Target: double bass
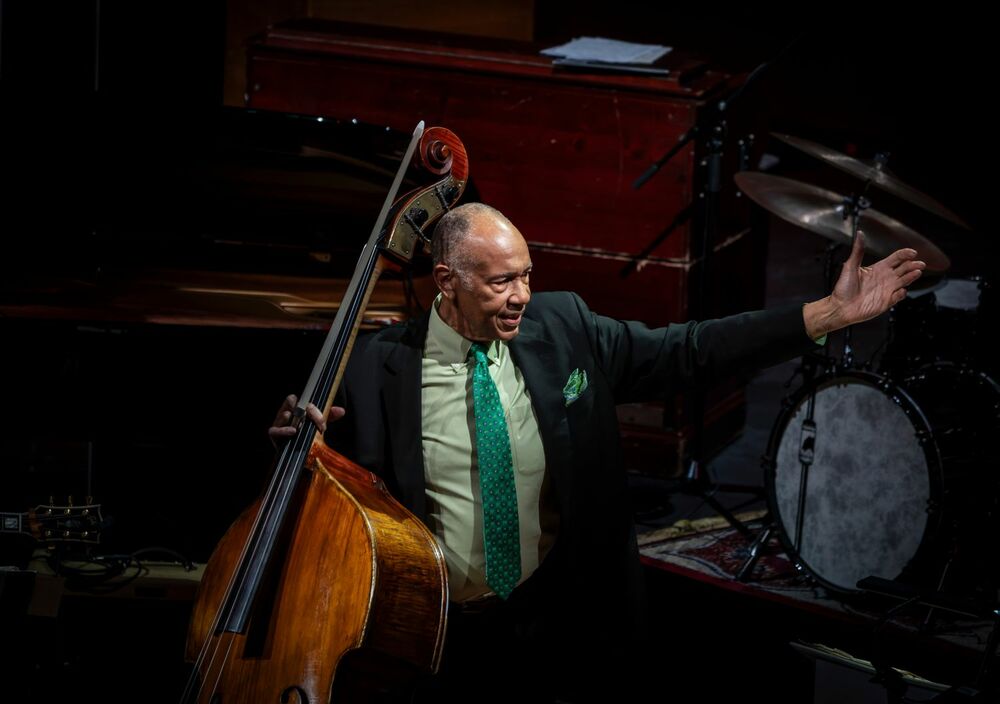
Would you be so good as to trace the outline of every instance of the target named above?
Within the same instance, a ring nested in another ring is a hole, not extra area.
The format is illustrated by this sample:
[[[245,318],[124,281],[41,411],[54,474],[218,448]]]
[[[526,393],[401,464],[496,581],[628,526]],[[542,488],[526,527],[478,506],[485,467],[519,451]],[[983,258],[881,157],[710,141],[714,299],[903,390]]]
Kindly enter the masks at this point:
[[[422,121],[415,131],[378,220],[363,250],[349,287],[292,417],[299,432],[280,449],[269,484],[260,498],[235,521],[216,548],[206,568],[192,614],[185,655],[194,666],[181,700],[186,703],[271,702],[292,703],[375,700],[405,689],[416,677],[437,670],[443,646],[448,603],[446,566],[434,534],[391,496],[380,478],[331,449],[304,415],[310,401],[327,413],[334,398],[374,284],[384,269],[405,264],[428,238],[429,227],[460,199],[468,178],[468,163],[462,142],[446,128],[424,128]],[[435,178],[433,183],[394,200],[410,162]]]

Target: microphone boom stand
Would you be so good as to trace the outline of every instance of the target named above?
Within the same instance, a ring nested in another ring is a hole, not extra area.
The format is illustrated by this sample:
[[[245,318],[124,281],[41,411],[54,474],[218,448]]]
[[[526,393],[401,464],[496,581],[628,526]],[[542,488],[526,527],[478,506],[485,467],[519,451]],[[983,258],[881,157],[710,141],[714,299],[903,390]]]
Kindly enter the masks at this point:
[[[713,249],[717,238],[719,226],[719,198],[722,188],[723,177],[722,158],[728,133],[726,114],[729,107],[741,96],[748,86],[796,42],[797,38],[783,49],[771,61],[760,64],[728,97],[724,97],[707,111],[711,117],[702,124],[697,124],[681,136],[675,145],[645,171],[633,184],[634,189],[639,189],[685,146],[696,139],[704,137],[705,155],[703,164],[706,168],[705,188],[702,194],[703,206],[703,225],[698,236],[692,238],[694,259],[700,263],[700,270],[695,283],[695,305],[688,310],[701,320],[708,313],[707,292],[712,270]],[[699,496],[741,534],[750,541],[754,537],[750,530],[726,507],[715,498],[715,492],[749,493],[757,499],[764,498],[763,487],[716,483],[709,478],[705,458],[705,424],[704,419],[706,403],[704,390],[698,389],[689,395],[692,430],[686,473],[671,491]],[[741,168],[745,166],[751,135],[747,141],[741,140],[740,145]],[[627,266],[622,275],[630,272]]]

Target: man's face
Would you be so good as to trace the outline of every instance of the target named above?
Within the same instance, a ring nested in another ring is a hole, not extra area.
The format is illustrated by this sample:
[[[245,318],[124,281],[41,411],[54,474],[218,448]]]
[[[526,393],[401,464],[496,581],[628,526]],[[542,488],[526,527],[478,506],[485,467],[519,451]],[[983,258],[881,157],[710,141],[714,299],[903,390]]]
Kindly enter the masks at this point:
[[[489,215],[482,215],[475,220],[471,232],[461,245],[471,266],[463,281],[456,272],[440,265],[436,269],[437,280],[444,296],[439,312],[444,321],[466,338],[474,341],[511,340],[518,334],[523,312],[530,299],[529,276],[532,266],[527,244],[516,228]]]

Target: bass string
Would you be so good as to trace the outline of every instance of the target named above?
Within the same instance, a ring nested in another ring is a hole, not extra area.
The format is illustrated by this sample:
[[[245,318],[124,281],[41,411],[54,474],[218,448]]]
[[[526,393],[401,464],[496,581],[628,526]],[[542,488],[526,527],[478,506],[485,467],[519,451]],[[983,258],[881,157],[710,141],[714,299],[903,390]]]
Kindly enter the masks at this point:
[[[200,651],[184,694],[184,701],[188,701],[196,686],[199,674],[206,668],[217,673],[212,690],[217,686],[221,671],[215,664],[220,653],[218,633],[224,623],[230,620],[238,597],[247,586],[248,576],[248,561],[256,557],[265,534],[262,526],[274,523],[276,511],[285,510],[287,520],[287,508],[277,496],[290,497],[315,436],[315,428],[307,420],[302,422],[294,439],[283,448],[250,530],[251,539],[245,542],[225,590],[221,608],[217,612],[205,643]],[[359,287],[349,304],[347,323],[335,343],[334,352],[324,363],[324,367],[313,402],[328,397],[345,351],[349,333],[354,327],[365,293]],[[365,275],[369,278],[379,255],[380,248],[373,248],[365,267]],[[228,637],[223,662],[228,659],[235,639]],[[269,554],[257,558],[269,561]]]

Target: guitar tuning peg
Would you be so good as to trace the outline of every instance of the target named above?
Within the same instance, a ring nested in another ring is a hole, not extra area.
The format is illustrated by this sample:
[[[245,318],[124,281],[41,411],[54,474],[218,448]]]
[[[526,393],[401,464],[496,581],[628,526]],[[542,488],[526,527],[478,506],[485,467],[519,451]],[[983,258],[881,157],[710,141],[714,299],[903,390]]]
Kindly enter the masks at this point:
[[[73,497],[74,496],[70,495],[68,497],[68,506],[73,506]]]
[[[48,502],[50,506],[55,504],[54,497],[54,495],[50,495],[49,497],[49,501]]]

